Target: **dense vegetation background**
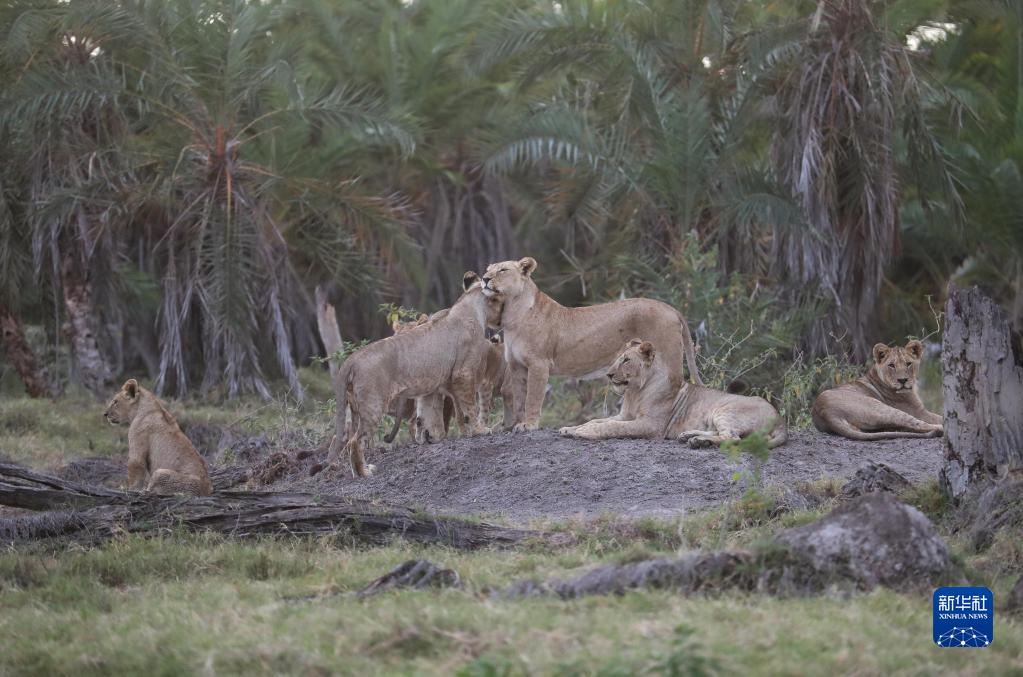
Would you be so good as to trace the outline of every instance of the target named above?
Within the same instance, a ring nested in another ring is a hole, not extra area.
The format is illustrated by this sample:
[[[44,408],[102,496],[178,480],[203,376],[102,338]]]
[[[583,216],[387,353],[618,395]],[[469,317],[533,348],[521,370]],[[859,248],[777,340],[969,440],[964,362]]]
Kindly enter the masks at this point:
[[[296,370],[321,353],[312,298],[319,285],[338,306],[343,336],[353,340],[385,334],[382,302],[432,311],[453,301],[463,271],[524,254],[538,258],[540,286],[566,304],[586,304],[630,294],[662,298],[683,310],[698,333],[705,368],[719,385],[737,378],[768,388],[866,358],[872,343],[933,335],[947,282],[982,284],[1023,321],[1023,2],[868,1],[526,0],[125,0],[11,1],[0,4],[0,378],[6,391],[53,396],[71,384],[103,395],[121,375],[146,375],[163,394],[268,395],[278,382],[301,394]]]

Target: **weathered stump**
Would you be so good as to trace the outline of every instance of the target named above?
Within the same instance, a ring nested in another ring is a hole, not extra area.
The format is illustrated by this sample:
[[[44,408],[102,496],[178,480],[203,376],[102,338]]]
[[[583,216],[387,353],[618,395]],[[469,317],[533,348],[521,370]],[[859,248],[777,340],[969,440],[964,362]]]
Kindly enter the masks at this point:
[[[339,366],[333,356],[343,345],[335,308],[329,301],[326,291],[323,286],[317,285],[314,291],[318,331],[325,350],[332,379],[336,376]]]
[[[940,476],[942,488],[957,501],[969,490],[1023,469],[1023,336],[1013,330],[1006,312],[977,288],[961,289],[951,286],[946,306],[942,357],[943,375],[945,453]]]

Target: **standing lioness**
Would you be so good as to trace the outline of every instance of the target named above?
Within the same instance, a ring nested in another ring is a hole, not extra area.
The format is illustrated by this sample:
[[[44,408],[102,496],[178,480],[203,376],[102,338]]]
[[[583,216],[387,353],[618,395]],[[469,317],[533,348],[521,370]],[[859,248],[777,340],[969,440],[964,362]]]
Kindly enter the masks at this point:
[[[186,493],[200,495],[212,494],[212,487],[205,462],[187,437],[183,434],[174,418],[153,393],[139,386],[136,380],[130,378],[111,400],[103,416],[112,425],[128,425],[128,490],[145,490],[161,494]]]
[[[811,411],[813,421],[818,430],[857,440],[872,440],[896,438],[937,437],[943,433],[942,417],[925,409],[916,389],[916,378],[923,351],[922,342],[914,340],[907,343],[905,347],[889,346],[878,342],[873,349],[874,363],[866,375],[852,382],[824,391],[816,398]]]
[[[700,383],[692,339],[684,317],[672,307],[656,300],[636,298],[584,307],[565,308],[540,290],[530,277],[538,265],[533,258],[491,264],[482,278],[483,292],[504,302],[501,323],[504,331],[505,353],[508,369],[502,394],[511,399],[516,421],[514,430],[535,430],[538,425],[547,382],[550,374],[582,378],[601,378],[617,357],[623,345],[633,336],[642,336],[658,347],[658,361],[662,364],[670,384],[677,390],[684,382],[683,357],[694,380]]]

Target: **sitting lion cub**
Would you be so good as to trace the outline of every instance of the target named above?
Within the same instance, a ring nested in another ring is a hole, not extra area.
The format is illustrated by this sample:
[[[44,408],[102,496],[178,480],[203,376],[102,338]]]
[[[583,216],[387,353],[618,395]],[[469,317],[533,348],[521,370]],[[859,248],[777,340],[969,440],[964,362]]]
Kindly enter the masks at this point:
[[[927,411],[917,393],[916,378],[923,351],[921,341],[912,340],[904,347],[888,346],[880,342],[873,347],[874,363],[866,375],[850,383],[844,384],[820,393],[812,406],[812,419],[818,430],[857,440],[872,440],[898,438],[938,437],[943,433],[942,419],[940,415]]]
[[[730,394],[687,382],[677,391],[672,389],[667,375],[654,359],[654,346],[649,342],[634,338],[613,364],[607,376],[615,393],[624,395],[620,413],[615,417],[592,420],[580,426],[561,428],[561,435],[587,439],[601,439],[618,437],[679,439],[693,448],[720,445],[722,441],[741,439],[756,431],[769,430],[768,443],[771,449],[787,441],[787,428],[777,411],[763,398]]]
[[[135,379],[129,379],[111,400],[103,416],[111,425],[128,425],[128,489],[151,491],[160,494],[186,493],[200,495],[212,494],[212,487],[205,462],[179,427],[175,419],[152,392],[140,387]]]

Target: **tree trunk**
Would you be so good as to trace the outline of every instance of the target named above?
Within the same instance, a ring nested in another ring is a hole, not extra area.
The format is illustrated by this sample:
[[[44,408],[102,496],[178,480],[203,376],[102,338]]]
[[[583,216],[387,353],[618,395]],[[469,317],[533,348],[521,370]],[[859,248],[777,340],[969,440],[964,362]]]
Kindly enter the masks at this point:
[[[136,492],[124,492],[62,479],[8,464],[0,464],[0,505],[45,512],[38,516],[0,518],[0,543],[58,536],[89,542],[96,542],[121,532],[156,534],[175,528],[217,532],[236,539],[263,535],[309,535],[340,534],[359,542],[382,543],[399,536],[411,541],[468,549],[498,545],[511,545],[538,534],[529,531],[452,518],[434,517],[402,507],[324,494],[252,492],[218,492],[211,496],[187,499]]]
[[[1006,312],[976,288],[960,289],[950,286],[946,307],[942,357],[943,372],[945,456],[939,480],[950,497],[958,500],[970,489],[1023,469],[1023,336],[1013,330]]]
[[[46,368],[38,359],[25,337],[20,320],[11,308],[0,302],[0,343],[8,359],[19,374],[30,397],[54,397],[60,394],[60,390],[55,381],[52,380]]]
[[[113,377],[112,370],[100,350],[98,341],[93,326],[97,319],[95,309],[91,297],[90,285],[80,274],[71,256],[64,256],[61,268],[61,286],[70,324],[72,350],[80,379],[87,390],[96,395],[103,395],[112,383]]]
[[[335,308],[329,301],[325,290],[320,284],[315,287],[315,300],[318,330],[328,358],[332,357],[343,345],[340,332]],[[332,382],[339,369],[339,365],[335,359],[329,359],[329,366]]]

